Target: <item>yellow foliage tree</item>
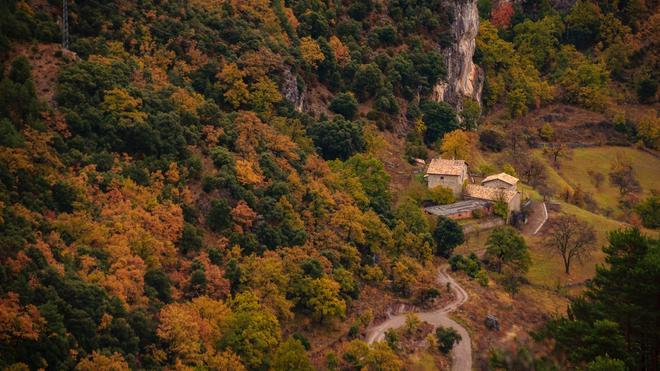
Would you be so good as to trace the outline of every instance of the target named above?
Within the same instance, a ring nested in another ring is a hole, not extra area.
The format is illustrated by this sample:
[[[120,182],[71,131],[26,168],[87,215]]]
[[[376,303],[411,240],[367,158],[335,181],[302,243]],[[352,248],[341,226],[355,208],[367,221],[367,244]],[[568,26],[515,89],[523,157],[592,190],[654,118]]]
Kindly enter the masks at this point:
[[[75,370],[78,371],[95,371],[99,370],[116,371],[126,371],[130,370],[128,364],[120,354],[116,352],[109,356],[93,351],[91,355],[86,358],[84,358],[76,365]]]
[[[129,127],[145,122],[147,115],[146,113],[140,111],[140,107],[142,104],[142,99],[132,97],[125,89],[119,88],[114,88],[105,92],[102,107],[105,111],[109,113],[117,119],[120,126]]]
[[[239,69],[235,63],[229,63],[224,65],[221,71],[216,75],[219,80],[220,88],[224,93],[222,94],[227,101],[233,108],[237,109],[240,105],[249,101],[250,97],[247,84],[243,80],[245,73]]]
[[[251,161],[243,159],[237,160],[235,165],[237,178],[241,183],[246,184],[257,185],[263,182],[264,179],[263,176],[258,169]]]
[[[458,159],[466,159],[469,153],[469,147],[470,143],[468,135],[461,129],[457,129],[444,135],[441,146],[441,151],[445,157],[449,158]]]
[[[187,89],[179,88],[172,93],[171,98],[179,110],[182,111],[194,114],[196,113],[198,108],[204,103],[204,98],[201,94],[194,92],[190,93]]]
[[[301,38],[299,47],[302,58],[305,63],[312,68],[316,68],[318,63],[322,61],[326,58],[325,57],[316,41],[309,36]]]
[[[282,96],[278,89],[276,84],[266,76],[263,76],[258,79],[256,83],[252,87],[251,100],[254,107],[258,112],[270,113],[272,109],[273,104],[282,100]]]

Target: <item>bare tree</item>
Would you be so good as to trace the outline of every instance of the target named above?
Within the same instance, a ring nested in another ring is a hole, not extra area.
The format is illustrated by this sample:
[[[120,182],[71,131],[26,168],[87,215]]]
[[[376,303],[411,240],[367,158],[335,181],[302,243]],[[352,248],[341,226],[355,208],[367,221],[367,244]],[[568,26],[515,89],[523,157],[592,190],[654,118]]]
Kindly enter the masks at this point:
[[[581,264],[585,258],[590,256],[595,246],[595,229],[589,224],[579,220],[574,216],[570,215],[563,215],[548,221],[548,228],[544,243],[545,248],[561,257],[563,261],[566,274],[570,274],[570,267],[572,262],[577,259]]]
[[[544,146],[543,151],[545,155],[549,157],[554,167],[559,168],[559,161],[562,159],[571,157],[571,152],[569,147],[564,144],[560,143],[555,143],[550,145]]]
[[[529,151],[512,159],[517,172],[522,176],[526,183],[535,186],[544,183],[546,176],[546,168],[543,161],[533,156]]]
[[[635,175],[634,169],[630,163],[618,156],[614,163],[612,164],[612,168],[609,174],[610,182],[612,185],[617,187],[622,197],[630,193],[640,192],[641,188],[640,184]]]

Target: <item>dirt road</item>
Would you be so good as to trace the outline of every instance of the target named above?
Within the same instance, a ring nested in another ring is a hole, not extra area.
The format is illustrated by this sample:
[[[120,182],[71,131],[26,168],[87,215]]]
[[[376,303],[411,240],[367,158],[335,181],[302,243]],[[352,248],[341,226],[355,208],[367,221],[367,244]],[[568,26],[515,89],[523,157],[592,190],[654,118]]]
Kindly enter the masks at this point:
[[[469,335],[465,328],[450,318],[448,314],[461,306],[469,298],[467,292],[447,274],[448,265],[444,265],[438,272],[437,282],[444,287],[448,282],[455,295],[455,300],[443,307],[435,310],[424,312],[415,312],[421,320],[427,322],[435,327],[449,327],[455,329],[460,335],[462,339],[452,350],[451,355],[453,371],[470,371],[472,368],[472,360],[471,343]],[[405,323],[406,313],[391,316],[385,321],[367,330],[366,341],[370,344],[374,342],[383,340],[385,333],[388,329],[402,327]]]

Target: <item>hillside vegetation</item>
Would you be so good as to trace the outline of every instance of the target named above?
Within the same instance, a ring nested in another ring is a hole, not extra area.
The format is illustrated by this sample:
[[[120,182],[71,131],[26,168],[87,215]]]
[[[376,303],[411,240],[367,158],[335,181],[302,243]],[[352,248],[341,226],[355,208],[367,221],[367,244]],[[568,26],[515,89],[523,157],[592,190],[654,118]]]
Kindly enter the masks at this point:
[[[518,176],[535,195],[564,200],[567,210],[598,226],[599,243],[605,244],[605,231],[620,224],[605,217],[609,208],[624,205],[610,217],[657,229],[656,158],[635,149],[603,147],[575,150],[573,160],[539,151],[567,145],[556,118],[536,119],[533,112],[551,104],[575,105],[606,122],[585,128],[652,151],[658,149],[658,31],[657,3],[580,1],[566,7],[546,1],[511,2],[435,0],[368,0],[329,2],[311,0],[69,1],[70,45],[60,48],[61,3],[57,1],[9,0],[0,4],[0,369],[114,369],[218,370],[405,369],[409,364],[446,366],[453,339],[411,319],[406,331],[370,346],[361,340],[367,328],[383,318],[395,305],[437,306],[450,299],[451,289],[436,285],[436,269],[464,237],[458,225],[426,216],[421,205],[454,201],[448,189],[428,190],[410,162],[440,153],[446,157],[476,157],[475,172],[487,175],[503,170]],[[649,354],[658,354],[657,334],[647,332],[658,321],[651,304],[631,294],[636,290],[651,294],[657,274],[657,242],[631,230],[612,235],[606,255],[612,270],[602,269],[590,303],[593,314],[553,322],[546,335],[557,340],[557,349],[542,360],[553,367],[582,367],[605,359],[632,369],[649,367]],[[451,264],[464,264],[499,297],[514,301],[527,273],[547,269],[533,264],[526,241],[513,227],[500,228],[483,265],[477,258],[455,257]],[[481,16],[474,58],[483,94],[449,103],[437,98],[437,89],[450,75],[446,56],[458,42],[454,31],[462,7]],[[641,183],[620,185],[617,200],[607,178],[593,208],[576,187],[590,190],[581,165],[606,173],[610,164],[590,165],[597,158],[615,159],[618,150],[626,160],[616,164],[620,180],[632,169]],[[580,331],[599,337],[604,328],[618,343],[575,354],[564,344]],[[622,272],[634,279],[617,299],[611,276]],[[629,313],[593,309],[617,300],[635,306]],[[507,356],[497,353],[479,355],[494,368],[506,368]],[[535,330],[547,319],[546,305],[532,305]],[[631,257],[645,270],[637,271],[622,257],[631,243],[639,250]],[[629,105],[644,107],[642,115],[630,115]],[[626,313],[635,319],[634,328],[623,327]],[[640,328],[639,312],[650,325]]]

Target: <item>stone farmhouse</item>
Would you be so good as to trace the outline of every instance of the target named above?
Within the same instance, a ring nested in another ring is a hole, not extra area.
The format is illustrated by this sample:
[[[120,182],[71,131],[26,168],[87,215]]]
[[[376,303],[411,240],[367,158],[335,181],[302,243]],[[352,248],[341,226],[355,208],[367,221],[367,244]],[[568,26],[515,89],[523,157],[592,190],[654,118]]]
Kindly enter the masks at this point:
[[[427,207],[425,210],[432,215],[444,216],[454,219],[466,219],[477,215],[484,216],[492,214],[494,204],[500,201],[507,203],[509,213],[507,220],[513,212],[521,211],[521,194],[517,189],[517,184],[519,180],[515,177],[505,173],[494,174],[483,179],[480,184],[469,184],[470,178],[467,169],[467,163],[463,160],[455,160],[433,159],[426,172],[426,177],[429,188],[441,186],[451,189],[458,198],[462,196],[463,200],[452,204]]]
[[[438,158],[432,160],[427,169],[425,177],[427,179],[428,187],[433,188],[440,186],[451,189],[456,197],[460,196],[462,192],[464,182],[468,179],[468,170],[467,163],[463,160],[447,160]]]

